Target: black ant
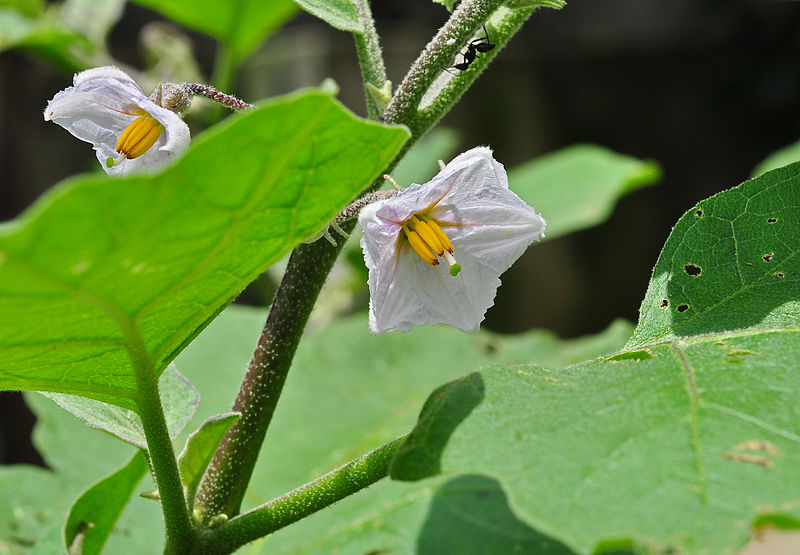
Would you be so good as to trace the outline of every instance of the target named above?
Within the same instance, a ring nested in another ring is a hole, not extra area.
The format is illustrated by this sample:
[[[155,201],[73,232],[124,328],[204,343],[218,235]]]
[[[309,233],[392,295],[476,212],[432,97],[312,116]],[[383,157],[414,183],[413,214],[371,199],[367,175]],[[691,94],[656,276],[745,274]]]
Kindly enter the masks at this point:
[[[486,30],[485,25],[482,25],[485,36],[481,38],[474,39],[467,44],[466,51],[461,53],[463,61],[454,65],[453,68],[461,71],[465,71],[473,63],[476,58],[478,53],[485,53],[491,51],[496,45],[489,41],[488,31]]]

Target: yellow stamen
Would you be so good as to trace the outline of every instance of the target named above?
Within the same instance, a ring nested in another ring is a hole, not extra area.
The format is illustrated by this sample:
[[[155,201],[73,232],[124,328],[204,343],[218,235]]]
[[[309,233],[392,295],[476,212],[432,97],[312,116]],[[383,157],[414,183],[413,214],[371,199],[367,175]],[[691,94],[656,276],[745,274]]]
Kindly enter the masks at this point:
[[[405,224],[402,228],[411,247],[422,260],[428,264],[435,266],[439,264],[439,262],[435,255],[417,232],[409,229]]]
[[[413,230],[417,232],[427,244],[433,252],[440,256],[443,254],[444,248],[436,233],[429,224],[421,220],[416,216],[413,215],[409,223],[413,228]]]
[[[134,159],[140,156],[153,146],[160,136],[164,129],[162,125],[154,118],[149,114],[145,113],[134,120],[124,131],[120,137],[116,145],[116,151],[121,154],[124,154],[127,159]]]
[[[461,265],[454,259],[452,243],[436,221],[424,215],[416,214],[401,227],[413,251],[425,262],[433,266],[440,265],[437,255],[443,257],[450,266],[450,274],[454,277],[458,275],[461,270]]]
[[[433,231],[441,243],[444,249],[448,251],[451,255],[453,252],[453,246],[449,238],[442,229],[437,222],[425,216],[419,215],[418,217],[428,225]]]

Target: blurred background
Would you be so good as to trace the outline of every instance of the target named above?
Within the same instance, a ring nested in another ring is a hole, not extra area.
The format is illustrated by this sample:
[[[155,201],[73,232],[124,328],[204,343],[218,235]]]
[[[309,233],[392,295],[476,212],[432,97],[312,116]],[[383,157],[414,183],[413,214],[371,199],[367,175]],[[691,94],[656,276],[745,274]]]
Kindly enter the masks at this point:
[[[598,332],[619,317],[635,322],[657,256],[675,221],[698,201],[746,180],[755,166],[770,153],[800,138],[800,117],[796,114],[800,97],[800,4],[777,0],[571,0],[563,11],[539,10],[440,125],[455,131],[459,152],[479,144],[489,144],[507,168],[575,143],[597,143],[624,154],[659,161],[665,174],[660,184],[624,197],[606,224],[531,248],[504,277],[495,305],[489,312],[484,326],[499,332],[518,332],[537,327],[549,328],[564,338]],[[48,99],[71,83],[72,71],[50,65],[13,48],[0,52],[0,222],[16,217],[48,187],[76,173],[99,170],[92,148],[41,117]],[[352,37],[301,12],[241,65],[232,91],[249,102],[319,84],[329,76],[340,86],[340,100],[360,116],[366,112]],[[216,43],[211,38],[173,26],[155,12],[127,2],[121,18],[107,36],[107,47],[119,62],[138,69],[162,67],[165,79],[209,81],[214,66]],[[398,85],[408,67],[448,15],[444,7],[426,0],[384,0],[372,3],[390,79]],[[0,461],[8,463],[39,460],[28,439],[32,418],[17,394],[0,393]],[[212,116],[201,110],[188,121],[195,135]],[[162,54],[167,43],[170,56]]]

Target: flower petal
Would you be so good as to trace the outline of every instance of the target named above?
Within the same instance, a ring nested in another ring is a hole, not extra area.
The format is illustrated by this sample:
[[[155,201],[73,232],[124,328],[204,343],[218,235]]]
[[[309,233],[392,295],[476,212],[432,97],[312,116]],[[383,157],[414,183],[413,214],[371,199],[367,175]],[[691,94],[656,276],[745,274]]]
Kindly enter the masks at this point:
[[[369,273],[370,301],[370,326],[373,332],[408,331],[414,325],[446,323],[468,332],[476,332],[487,310],[493,303],[500,276],[533,242],[544,237],[545,220],[508,188],[507,177],[503,166],[494,160],[489,149],[480,147],[459,155],[426,185],[413,185],[395,197],[375,203],[362,210],[359,220],[364,232],[361,243]],[[448,265],[431,266],[422,261],[399,237],[402,223],[412,215],[423,211],[438,221],[453,243],[455,257],[462,269],[457,277],[450,276]]]
[[[152,170],[160,167],[170,158],[184,150],[189,145],[190,135],[188,127],[177,114],[154,103],[128,75],[116,67],[106,66],[87,70],[75,75],[72,86],[56,94],[44,110],[44,119],[59,124],[76,137],[92,144],[96,152],[96,156],[107,173],[115,175],[133,171]],[[127,159],[108,169],[106,159],[117,157],[116,142],[121,134],[140,113],[141,109],[150,114],[164,126],[165,131],[154,145],[143,155],[134,159]]]

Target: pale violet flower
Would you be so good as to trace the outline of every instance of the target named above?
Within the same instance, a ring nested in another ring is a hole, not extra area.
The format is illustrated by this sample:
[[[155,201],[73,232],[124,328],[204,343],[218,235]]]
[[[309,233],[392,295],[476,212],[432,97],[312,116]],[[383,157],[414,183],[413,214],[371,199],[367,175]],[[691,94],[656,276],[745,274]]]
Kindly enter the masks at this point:
[[[161,105],[172,106],[166,102],[157,103],[146,95],[138,85],[125,72],[115,67],[107,66],[90,69],[76,74],[72,86],[56,94],[49,102],[44,112],[44,119],[59,124],[76,137],[93,145],[97,157],[105,171],[112,175],[156,169],[187,148],[190,140],[189,128],[176,112]],[[161,101],[160,86],[157,98]]]
[[[445,323],[470,333],[477,331],[487,309],[493,304],[500,277],[533,241],[543,238],[546,224],[543,218],[508,188],[507,175],[502,165],[493,159],[491,149],[478,146],[456,157],[430,181],[423,185],[414,184],[394,197],[370,204],[361,211],[359,222],[364,232],[361,245],[369,272],[370,305],[369,318],[371,331],[377,334],[392,331],[408,331],[415,325]]]

